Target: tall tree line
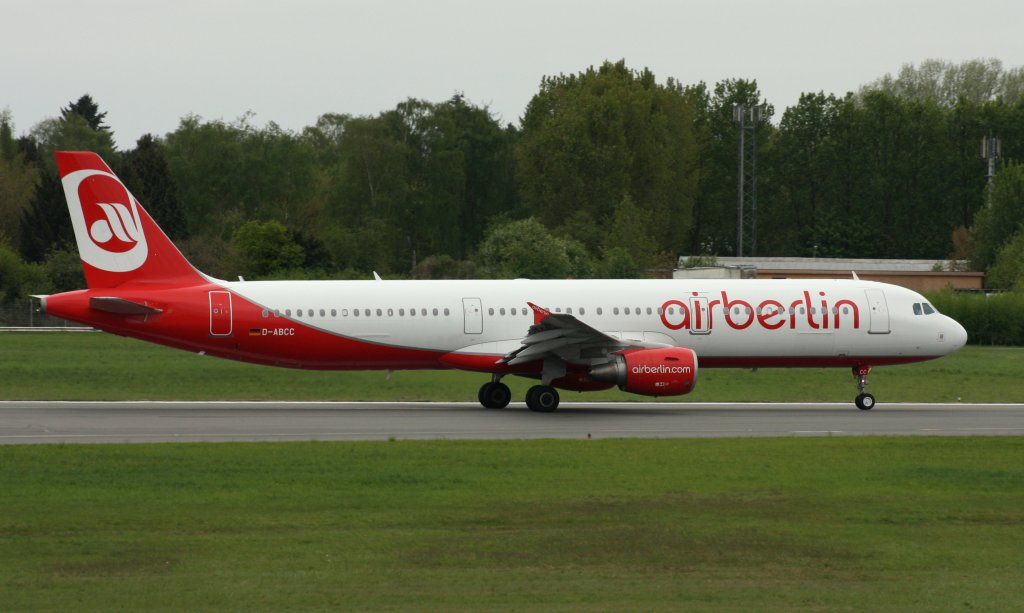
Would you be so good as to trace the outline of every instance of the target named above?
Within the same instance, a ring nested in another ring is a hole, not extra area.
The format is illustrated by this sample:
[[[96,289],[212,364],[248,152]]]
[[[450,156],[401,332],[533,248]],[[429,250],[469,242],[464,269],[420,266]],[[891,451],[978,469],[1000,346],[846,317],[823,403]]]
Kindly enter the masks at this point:
[[[95,150],[103,156],[198,267],[214,275],[360,277],[374,271],[393,276],[635,276],[682,253],[728,255],[735,251],[736,155],[738,130],[732,119],[733,105],[764,105],[759,124],[759,254],[832,257],[969,258],[981,270],[995,265],[1024,218],[1011,178],[1024,151],[1024,74],[992,60],[958,64],[934,61],[907,67],[847,95],[807,93],[779,116],[753,80],[727,79],[712,85],[659,81],[651,71],[608,62],[575,74],[544,77],[518,125],[501,125],[488,110],[457,95],[440,103],[410,99],[372,117],[330,113],[297,134],[271,123],[259,127],[248,114],[233,122],[187,116],[166,136],[145,135],[128,151],[115,151],[106,113],[87,94],[17,138],[9,114],[0,115],[0,262],[0,274],[50,286],[21,289],[5,281],[7,295],[65,289],[80,283],[69,220],[51,152],[60,149]],[[992,134],[1003,142],[1002,190],[993,189],[999,214],[987,213],[980,140]],[[1013,271],[997,276],[1004,285],[1013,285]]]

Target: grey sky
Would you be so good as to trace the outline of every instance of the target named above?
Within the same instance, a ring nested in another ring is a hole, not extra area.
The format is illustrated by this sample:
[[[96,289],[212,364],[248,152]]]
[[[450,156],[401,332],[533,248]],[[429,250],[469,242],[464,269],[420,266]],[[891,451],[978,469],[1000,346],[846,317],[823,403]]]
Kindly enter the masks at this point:
[[[802,0],[700,2],[533,0],[498,2],[459,0],[405,1],[249,0],[0,0],[0,109],[10,109],[19,135],[87,91],[98,102],[121,148],[128,148],[145,131],[162,135],[175,129],[182,117],[192,112],[206,119],[233,120],[251,109],[259,126],[271,120],[290,130],[299,130],[324,113],[376,114],[411,96],[440,102],[460,90],[473,103],[489,106],[504,122],[517,123],[543,75],[575,72],[604,61],[624,58],[631,68],[649,67],[662,82],[670,75],[685,84],[729,78],[756,78],[764,95],[780,112],[806,91],[846,93],[907,63],[932,58],[960,61],[984,57],[998,57],[1006,67],[1024,65],[1024,1],[994,0],[980,3],[957,0],[843,2]]]

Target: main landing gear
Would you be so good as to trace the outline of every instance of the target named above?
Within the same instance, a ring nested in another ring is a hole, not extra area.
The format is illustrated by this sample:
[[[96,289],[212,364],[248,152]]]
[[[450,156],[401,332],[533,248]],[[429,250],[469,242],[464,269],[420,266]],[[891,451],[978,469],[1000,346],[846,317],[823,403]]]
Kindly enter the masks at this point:
[[[508,386],[500,382],[500,376],[494,375],[492,381],[484,384],[479,390],[478,397],[480,404],[486,408],[499,409],[505,408],[509,403],[511,399],[511,392]]]
[[[558,392],[554,387],[546,385],[536,385],[529,389],[526,396],[526,404],[531,411],[538,412],[552,412],[556,410],[560,400]]]
[[[875,399],[873,395],[865,391],[868,383],[867,376],[870,372],[872,366],[856,366],[852,368],[853,376],[857,379],[857,386],[859,393],[855,400],[855,404],[859,410],[871,410],[875,404]]]
[[[486,408],[497,409],[505,408],[511,400],[511,393],[508,386],[500,382],[500,376],[494,374],[492,381],[484,384],[479,390],[478,397],[480,404]],[[553,386],[543,385],[535,385],[529,389],[526,395],[526,404],[531,411],[540,412],[552,412],[557,409],[560,399],[558,391]]]

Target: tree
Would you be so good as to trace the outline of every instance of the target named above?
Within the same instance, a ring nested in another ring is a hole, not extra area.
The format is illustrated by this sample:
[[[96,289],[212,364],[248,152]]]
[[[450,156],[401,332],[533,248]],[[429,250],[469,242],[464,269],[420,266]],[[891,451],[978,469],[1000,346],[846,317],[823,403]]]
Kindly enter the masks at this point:
[[[40,169],[44,169],[48,172],[56,173],[56,164],[53,153],[58,150],[73,151],[92,151],[96,153],[109,164],[116,165],[119,160],[111,134],[105,131],[97,131],[90,127],[87,120],[73,113],[64,118],[50,118],[42,120],[31,129],[28,138],[32,141],[38,155],[38,162]]]
[[[21,260],[17,253],[4,243],[0,241],[0,302],[8,302],[24,299],[33,294],[51,292],[51,286],[42,265],[37,263],[27,263]]]
[[[284,225],[274,220],[264,222],[250,221],[243,224],[234,232],[232,245],[241,272],[255,277],[263,277],[279,272],[300,267],[303,262],[304,255],[301,247],[293,241]]]
[[[103,124],[104,119],[107,114],[106,112],[100,113],[98,107],[89,94],[85,94],[76,101],[70,102],[67,108],[61,108],[61,118],[66,122],[71,115],[76,115],[84,120],[91,129],[96,131],[109,133],[109,127]]]
[[[861,95],[874,91],[880,91],[911,102],[930,102],[949,108],[963,100],[979,104],[1001,98],[1012,104],[1016,99],[1006,99],[1014,93],[1006,90],[1007,85],[1012,89],[1015,75],[1012,71],[1005,74],[1001,61],[994,58],[968,60],[958,64],[938,59],[927,59],[918,66],[904,63],[897,75],[888,74],[861,89]]]
[[[0,111],[0,159],[8,162],[12,161],[16,153],[16,144],[13,135],[13,129],[9,110]]]
[[[50,251],[74,244],[74,233],[71,224],[62,184],[56,173],[44,172],[30,205],[22,214],[21,222],[20,251],[28,262],[42,262]]]
[[[998,172],[987,189],[988,206],[981,209],[975,217],[975,224],[972,229],[973,251],[972,267],[976,270],[985,270],[992,266],[1001,250],[1024,225],[1024,164],[1008,164]]]
[[[495,225],[489,230],[486,237],[479,247],[476,262],[484,276],[490,278],[564,279],[572,274],[572,263],[568,255],[565,242],[551,234],[544,225],[532,218]]]
[[[802,237],[815,234],[809,227],[821,219],[823,215],[837,205],[834,199],[835,183],[831,165],[835,141],[832,133],[836,130],[840,104],[834,95],[803,93],[795,106],[785,109],[775,138],[776,162],[774,176],[776,184],[774,215],[762,216],[760,220],[762,229],[759,242],[762,252],[782,252],[791,251],[800,244]]]
[[[1003,244],[996,255],[994,262],[988,269],[986,277],[986,286],[990,288],[1020,291],[1024,290],[1024,228],[1011,236],[1007,242]]]
[[[689,235],[696,192],[697,143],[693,131],[694,110],[682,87],[672,79],[660,86],[651,70],[633,71],[622,61],[588,69],[578,74],[544,78],[539,92],[531,99],[523,118],[516,154],[520,196],[527,211],[550,228],[564,227],[562,234],[573,234],[568,219],[584,213],[600,227],[611,223],[619,200],[628,193],[638,207],[650,216],[652,237],[659,248],[677,250]]]
[[[513,146],[516,130],[499,126],[487,109],[468,104],[460,94],[439,105],[411,98],[374,117],[353,117],[345,115],[326,115],[304,133],[323,169],[325,210],[333,226],[343,225],[347,229],[332,227],[328,241],[339,263],[361,257],[351,253],[338,237],[347,236],[345,240],[368,245],[370,233],[377,254],[372,268],[404,273],[432,254],[446,254],[461,259],[479,243],[486,223],[501,211],[514,211]],[[374,228],[381,224],[392,231],[380,233]]]
[[[317,182],[314,153],[306,140],[282,129],[272,122],[262,129],[253,126],[249,114],[230,124],[220,121],[203,122],[197,115],[183,118],[175,131],[167,135],[162,147],[168,171],[176,188],[177,201],[185,219],[188,235],[218,235],[228,238],[244,219],[275,219],[296,229],[311,230],[318,226],[320,202],[316,198]]]
[[[162,144],[152,134],[146,134],[139,138],[134,149],[128,152],[124,158],[124,170],[121,177],[131,189],[133,193],[143,204],[147,211],[170,238],[175,239],[187,238],[187,227],[177,199],[176,187],[169,172]]]
[[[39,181],[39,170],[35,165],[27,161],[26,153],[19,150],[18,143],[13,139],[7,113],[0,113],[0,241],[6,240],[15,249],[20,248],[20,236],[19,228],[22,217],[31,204],[36,187]]]
[[[609,250],[620,249],[628,255],[635,268],[645,268],[652,262],[656,251],[656,246],[648,231],[651,226],[648,214],[637,207],[630,196],[626,194],[616,206],[612,222],[605,235],[602,246],[606,254]]]

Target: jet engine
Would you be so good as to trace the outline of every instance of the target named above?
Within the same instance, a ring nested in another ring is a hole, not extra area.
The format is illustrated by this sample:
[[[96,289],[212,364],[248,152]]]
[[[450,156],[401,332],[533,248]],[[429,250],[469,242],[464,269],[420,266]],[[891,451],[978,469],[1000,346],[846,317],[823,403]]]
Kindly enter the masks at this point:
[[[671,347],[664,348],[632,350],[610,355],[611,361],[593,367],[588,374],[594,380],[616,384],[622,390],[638,394],[652,396],[669,396],[686,394],[692,391],[696,382],[698,370],[698,362],[696,354],[689,348]]]

